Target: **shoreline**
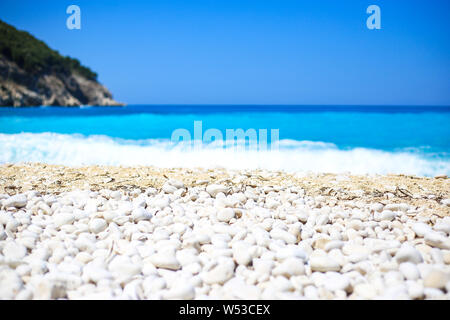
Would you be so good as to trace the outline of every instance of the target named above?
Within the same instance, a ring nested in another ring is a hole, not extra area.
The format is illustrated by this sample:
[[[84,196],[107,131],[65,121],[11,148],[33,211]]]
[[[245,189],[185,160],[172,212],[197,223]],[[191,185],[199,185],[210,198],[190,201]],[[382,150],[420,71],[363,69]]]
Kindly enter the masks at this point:
[[[14,194],[20,192],[33,190],[45,193],[58,193],[77,190],[86,190],[97,191],[104,189],[130,191],[136,189],[143,191],[150,187],[160,190],[168,179],[174,179],[182,181],[186,187],[192,187],[215,183],[224,183],[230,186],[235,185],[252,188],[270,186],[288,187],[293,186],[303,188],[307,196],[323,196],[327,202],[340,201],[363,201],[369,203],[377,202],[398,203],[407,203],[413,205],[426,207],[426,212],[443,216],[450,216],[450,210],[440,202],[450,198],[450,180],[447,176],[427,177],[399,174],[367,174],[363,175],[327,173],[291,173],[283,171],[274,171],[262,169],[249,170],[218,168],[213,169],[195,168],[161,168],[153,166],[109,166],[101,165],[75,166],[54,165],[39,163],[23,163],[19,164],[0,164],[0,193]]]
[[[34,163],[30,164],[0,165],[0,299],[217,299],[221,300],[238,299],[266,300],[281,299],[450,299],[450,181],[447,177],[425,178],[399,175],[369,176],[322,174],[298,175],[262,170],[190,169],[164,169],[152,167],[113,167],[91,166],[78,168]]]

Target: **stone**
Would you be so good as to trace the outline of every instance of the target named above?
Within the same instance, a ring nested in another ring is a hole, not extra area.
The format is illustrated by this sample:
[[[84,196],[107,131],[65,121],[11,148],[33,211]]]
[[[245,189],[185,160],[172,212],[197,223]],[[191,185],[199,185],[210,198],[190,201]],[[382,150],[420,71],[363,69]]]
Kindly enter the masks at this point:
[[[170,202],[170,199],[166,196],[161,198],[155,199],[152,202],[152,204],[153,206],[162,210],[163,209],[169,206]]]
[[[431,227],[428,225],[424,223],[417,222],[412,225],[412,229],[417,236],[419,237],[423,237],[427,234],[432,231]]]
[[[3,201],[3,206],[7,208],[9,207],[13,207],[20,208],[25,207],[28,201],[27,196],[23,194],[18,194],[13,196],[12,196],[4,200]]]
[[[424,296],[424,289],[422,285],[414,281],[408,281],[407,285],[408,295],[409,295],[411,299],[422,299]]]
[[[166,299],[185,300],[189,300],[194,299],[195,295],[195,289],[193,285],[189,283],[180,283],[178,284],[177,284],[167,292],[163,294],[163,298]]]
[[[174,186],[167,183],[163,185],[162,189],[165,193],[172,194],[177,191],[177,188]]]
[[[55,225],[55,227],[59,228],[64,225],[68,224],[72,224],[75,220],[75,218],[74,214],[70,213],[61,213],[57,214],[54,214],[53,217],[53,222]]]
[[[131,216],[134,222],[136,222],[136,223],[140,221],[149,220],[152,218],[152,214],[142,207],[139,207],[132,210]]]
[[[340,271],[341,267],[340,264],[333,259],[325,255],[313,255],[310,257],[309,264],[310,266],[312,271],[326,272],[331,271]]]
[[[3,254],[5,258],[9,261],[20,261],[24,258],[27,253],[27,250],[25,246],[17,242],[13,241],[8,241],[4,247],[3,250]]]
[[[83,269],[82,278],[84,282],[90,282],[97,283],[101,281],[106,279],[108,280],[112,278],[112,276],[110,272],[101,266],[93,263],[88,263]]]
[[[420,273],[418,269],[414,263],[410,262],[404,262],[399,265],[399,271],[402,273],[406,280],[418,280],[420,277]]]
[[[174,179],[170,179],[166,182],[169,184],[177,188],[177,189],[184,188],[185,188],[185,186],[183,182],[179,180]]]
[[[296,258],[287,258],[272,270],[272,275],[276,276],[280,275],[289,278],[293,276],[297,276],[305,274],[305,269],[303,260]]]
[[[108,264],[108,270],[117,278],[119,282],[126,282],[130,280],[135,276],[141,273],[142,269],[142,264],[134,262],[127,256],[117,256]]]
[[[396,215],[393,211],[389,210],[383,210],[379,215],[379,221],[385,221],[383,220],[390,221],[394,220]]]
[[[224,291],[232,295],[232,299],[253,300],[260,299],[261,291],[259,287],[245,283],[244,279],[239,277],[234,277],[225,283],[224,287]]]
[[[163,248],[160,250],[155,254],[149,257],[151,262],[152,262],[155,267],[160,268],[172,270],[178,270],[182,267],[181,266],[180,262],[176,259],[175,249],[171,247],[167,248]]]
[[[297,237],[296,237],[292,234],[284,230],[277,228],[270,230],[270,235],[272,239],[276,239],[285,241],[288,244],[292,244],[297,243]]]
[[[438,233],[433,231],[430,231],[425,235],[424,240],[425,238],[425,243],[433,247],[439,248],[442,249],[450,250],[450,239],[449,237],[445,237]]]
[[[235,213],[233,209],[231,208],[221,208],[217,213],[217,217],[218,221],[225,222],[227,222],[228,223],[231,219],[235,217]]]
[[[246,266],[247,265],[252,261],[252,256],[250,250],[250,244],[246,242],[241,240],[234,243],[232,248],[233,250],[233,258],[236,262],[237,264]]]
[[[313,248],[318,249],[324,249],[327,244],[332,240],[324,238],[323,238],[319,238],[315,240],[314,240],[313,244]]]
[[[37,287],[34,293],[34,298],[38,300],[47,300],[54,299],[65,298],[67,293],[66,290],[66,285],[62,282],[55,282],[48,279],[42,279],[37,286]]]
[[[335,272],[329,272],[326,277],[326,281],[324,283],[325,288],[330,291],[340,291],[338,290],[346,291],[350,291],[351,287],[351,283],[349,277],[340,274]]]
[[[383,210],[384,206],[383,204],[379,203],[374,203],[370,205],[370,211],[375,212],[381,212]]]
[[[353,291],[355,296],[365,299],[373,299],[377,296],[377,292],[376,287],[375,289],[373,285],[366,283],[360,283],[355,286]]]
[[[334,249],[340,249],[344,246],[344,242],[339,240],[331,240],[333,241],[329,241],[326,245],[325,243],[324,249],[327,253],[328,252]]]
[[[449,278],[448,274],[440,270],[436,269],[432,269],[425,277],[423,282],[424,286],[430,288],[441,289],[445,288],[446,285],[449,280]]]
[[[450,223],[437,223],[433,228],[434,230],[439,232],[439,231],[444,233],[448,235],[450,234]]]
[[[91,220],[89,224],[89,230],[94,233],[96,234],[100,232],[105,230],[107,226],[107,222],[103,219],[99,218],[94,218],[96,219]]]
[[[223,185],[213,184],[206,186],[206,192],[212,196],[210,197],[217,197],[215,196],[219,193],[223,193],[226,194],[229,188]]]
[[[207,284],[223,284],[233,276],[234,270],[234,262],[230,259],[223,259],[216,264],[209,270],[204,271],[201,275],[203,281]]]
[[[307,260],[307,256],[308,256],[307,252],[298,246],[294,245],[288,245],[284,247],[277,250],[276,251],[275,255],[276,259],[281,261],[282,260],[289,258],[298,258],[303,260],[303,261]]]
[[[182,266],[184,266],[199,262],[198,253],[196,249],[192,248],[190,248],[185,249],[176,251],[176,257],[179,262]]]
[[[407,262],[411,262],[417,264],[423,262],[423,258],[420,252],[416,249],[410,245],[403,245],[397,252],[395,256],[396,261],[400,264],[400,263]]]
[[[0,269],[0,299],[9,300],[14,299],[19,292],[20,292],[23,287],[23,282],[19,275],[18,275],[11,269]]]
[[[253,259],[253,267],[255,271],[259,276],[266,275],[270,275],[272,270],[273,269],[275,264],[274,261],[266,259]]]

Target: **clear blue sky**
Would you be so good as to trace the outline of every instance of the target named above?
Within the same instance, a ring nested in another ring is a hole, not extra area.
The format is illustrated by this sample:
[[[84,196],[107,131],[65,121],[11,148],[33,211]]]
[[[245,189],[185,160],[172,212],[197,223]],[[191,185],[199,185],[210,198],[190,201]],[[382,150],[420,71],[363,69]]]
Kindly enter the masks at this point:
[[[401,105],[450,105],[450,1],[446,0],[311,0],[307,1],[271,0],[221,0],[75,1],[37,1],[1,0],[0,5],[0,19],[32,34],[63,54],[75,57],[98,73],[100,81],[110,89],[116,99],[131,104],[376,104]],[[75,3],[81,7],[82,30],[67,30],[66,25],[66,7]],[[381,30],[366,29],[366,9],[371,3],[381,7]]]

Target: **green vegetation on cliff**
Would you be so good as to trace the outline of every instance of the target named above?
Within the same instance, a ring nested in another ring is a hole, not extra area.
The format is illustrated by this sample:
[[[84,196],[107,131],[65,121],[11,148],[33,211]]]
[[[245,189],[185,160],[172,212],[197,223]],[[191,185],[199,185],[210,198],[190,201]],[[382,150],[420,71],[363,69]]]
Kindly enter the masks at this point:
[[[63,73],[68,74],[74,72],[79,74],[90,80],[96,81],[98,75],[88,68],[81,65],[77,59],[62,56],[56,51],[49,48],[44,42],[37,39],[27,32],[18,30],[14,27],[0,20],[0,54],[13,61],[20,67],[30,74],[55,73]]]

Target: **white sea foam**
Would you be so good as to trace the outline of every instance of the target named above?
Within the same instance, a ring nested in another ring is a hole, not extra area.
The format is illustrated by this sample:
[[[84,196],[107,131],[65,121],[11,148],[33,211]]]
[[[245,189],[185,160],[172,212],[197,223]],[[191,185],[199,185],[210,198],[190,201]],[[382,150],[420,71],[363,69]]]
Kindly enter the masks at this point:
[[[431,159],[420,153],[408,151],[391,152],[362,148],[343,150],[331,143],[321,142],[285,140],[280,140],[278,151],[237,151],[233,149],[225,149],[212,144],[197,151],[190,150],[182,144],[175,144],[168,140],[130,140],[116,139],[105,136],[93,136],[71,135],[51,133],[22,133],[20,134],[0,134],[0,163],[37,162],[74,166],[94,164],[103,165],[122,165],[126,166],[145,165],[152,165],[160,167],[223,167],[235,169],[261,168],[290,171],[335,172],[350,172],[355,174],[372,173],[384,174],[389,173],[397,173],[412,174],[423,176],[431,176],[439,174],[450,174],[450,161],[441,159]]]

